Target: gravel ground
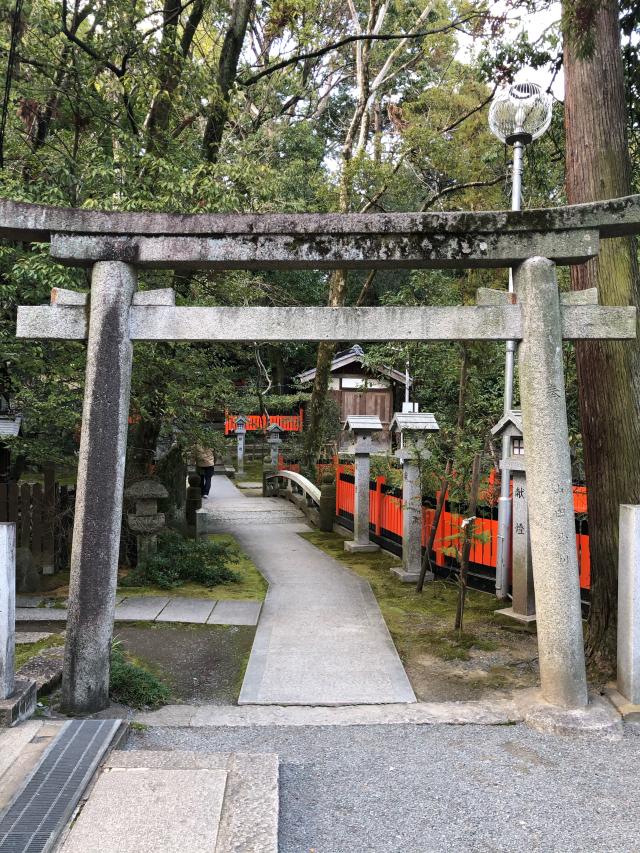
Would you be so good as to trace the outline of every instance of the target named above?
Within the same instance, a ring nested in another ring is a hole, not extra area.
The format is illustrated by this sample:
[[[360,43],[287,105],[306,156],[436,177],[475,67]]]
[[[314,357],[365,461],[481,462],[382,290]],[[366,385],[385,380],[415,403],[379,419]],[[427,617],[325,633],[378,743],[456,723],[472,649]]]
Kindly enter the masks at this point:
[[[206,752],[225,751],[276,752],[280,758],[281,811],[279,853],[410,853],[512,851],[625,853],[640,850],[640,738],[629,735],[617,742],[598,738],[566,738],[539,734],[522,725],[493,727],[413,726],[194,728],[154,728],[130,735],[127,749],[186,749]]]

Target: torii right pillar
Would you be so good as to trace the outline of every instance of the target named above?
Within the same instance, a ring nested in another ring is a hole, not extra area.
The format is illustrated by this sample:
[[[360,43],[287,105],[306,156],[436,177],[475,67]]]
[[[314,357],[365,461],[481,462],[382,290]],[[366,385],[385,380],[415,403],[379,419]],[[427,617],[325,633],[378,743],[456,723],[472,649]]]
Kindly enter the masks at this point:
[[[531,547],[536,603],[540,675],[543,697],[550,703],[570,709],[584,707],[588,703],[578,566],[575,535],[571,467],[564,381],[561,308],[554,263],[544,258],[534,257],[522,263],[515,271],[515,290],[522,313],[522,338],[519,348],[519,374],[524,444],[527,449],[527,474]]]

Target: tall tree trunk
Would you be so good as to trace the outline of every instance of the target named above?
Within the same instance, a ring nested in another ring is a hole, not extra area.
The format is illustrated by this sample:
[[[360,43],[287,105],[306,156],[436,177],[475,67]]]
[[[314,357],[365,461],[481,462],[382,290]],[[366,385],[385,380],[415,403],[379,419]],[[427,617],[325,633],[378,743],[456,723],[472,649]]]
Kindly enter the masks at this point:
[[[316,371],[309,410],[309,422],[305,438],[305,463],[308,468],[312,467],[318,455],[322,436],[321,429],[321,423],[325,406],[331,363],[335,349],[335,343],[321,342],[318,347],[316,366]],[[331,275],[330,280],[328,306],[337,307],[344,305],[347,279],[345,270],[335,270]]]
[[[211,106],[205,128],[203,139],[203,155],[205,160],[212,163],[217,160],[219,149],[228,115],[231,89],[236,79],[238,64],[250,16],[255,6],[255,0],[234,0],[231,19],[223,44],[219,61],[217,78],[218,90],[215,101]]]
[[[591,606],[588,627],[587,651],[591,660],[606,667],[615,663],[617,594],[618,516],[620,503],[640,503],[640,324],[636,342],[593,341],[576,343],[576,353],[586,477],[588,488],[591,567]],[[577,3],[564,3],[565,23],[564,62],[565,71],[566,189],[570,204],[624,196],[630,193],[630,161],[625,131],[624,79],[620,43],[618,0],[583,0]],[[635,242],[627,238],[603,240],[599,258],[571,269],[571,284],[575,291],[598,285],[601,304],[640,306],[640,290]],[[593,49],[585,55],[584,45],[592,41],[576,30],[581,5],[591,7]]]

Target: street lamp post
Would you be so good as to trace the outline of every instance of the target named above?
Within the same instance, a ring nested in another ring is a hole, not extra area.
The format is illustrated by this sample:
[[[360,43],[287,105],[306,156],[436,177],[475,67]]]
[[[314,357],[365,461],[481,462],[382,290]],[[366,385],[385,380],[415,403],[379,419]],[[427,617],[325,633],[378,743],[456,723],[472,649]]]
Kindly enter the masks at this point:
[[[522,190],[523,158],[525,146],[544,134],[550,124],[552,113],[552,99],[537,84],[525,82],[514,84],[498,93],[492,102],[489,113],[489,125],[492,132],[503,142],[513,147],[512,186],[511,209],[518,212],[522,206]],[[508,470],[502,467],[501,489],[498,505],[498,542],[496,572],[496,596],[501,599],[507,597],[511,518],[510,477]],[[506,341],[503,414],[507,414],[513,407],[514,364],[517,345],[516,341]],[[503,437],[501,459],[506,461],[510,452],[508,437]],[[508,291],[513,294],[513,270],[509,269]]]

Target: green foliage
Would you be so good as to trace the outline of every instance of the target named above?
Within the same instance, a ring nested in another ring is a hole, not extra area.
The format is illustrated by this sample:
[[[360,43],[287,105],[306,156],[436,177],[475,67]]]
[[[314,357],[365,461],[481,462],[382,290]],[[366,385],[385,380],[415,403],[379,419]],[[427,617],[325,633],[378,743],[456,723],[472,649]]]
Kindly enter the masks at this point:
[[[157,555],[141,563],[120,581],[120,586],[157,586],[163,589],[172,589],[190,582],[198,583],[210,588],[222,583],[238,582],[239,577],[228,565],[238,562],[238,556],[229,545],[218,542],[186,539],[174,532],[168,532],[159,537]]]
[[[146,708],[156,708],[167,703],[170,697],[169,687],[159,678],[144,667],[128,658],[119,640],[115,637],[112,642],[110,662],[110,697],[112,701],[124,704],[137,709]]]

